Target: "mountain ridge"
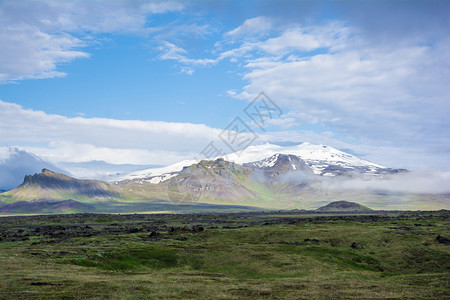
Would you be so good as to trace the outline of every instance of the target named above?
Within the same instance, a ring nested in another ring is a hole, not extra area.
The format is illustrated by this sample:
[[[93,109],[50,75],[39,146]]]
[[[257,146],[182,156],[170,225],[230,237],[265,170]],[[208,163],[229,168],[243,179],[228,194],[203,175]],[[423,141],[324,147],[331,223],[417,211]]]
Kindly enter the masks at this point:
[[[23,183],[14,189],[3,193],[20,200],[32,201],[44,199],[61,200],[69,200],[66,198],[72,198],[76,200],[81,199],[110,199],[121,196],[115,191],[113,191],[108,183],[96,180],[78,179],[43,168],[41,172],[33,175],[26,175],[24,178]]]
[[[293,155],[298,156],[307,165],[313,170],[314,174],[324,176],[350,175],[353,173],[361,173],[375,176],[397,171],[402,169],[391,169],[381,165],[373,163],[326,145],[314,145],[306,142],[293,146],[288,146],[284,147],[268,143],[260,145],[250,146],[243,151],[234,153],[224,156],[213,158],[211,160],[222,158],[228,161],[243,165],[266,159],[276,154]],[[181,172],[183,168],[199,162],[201,160],[186,160],[161,168],[150,168],[136,172],[132,172],[116,181],[127,180],[140,180],[144,179],[155,184],[165,181],[175,176]]]
[[[244,163],[229,161],[221,157],[214,160],[184,161],[176,166],[181,169],[175,172],[169,167],[162,168],[164,172],[172,172],[145,178],[129,179],[111,183],[96,180],[78,179],[46,169],[37,174],[25,176],[22,184],[13,190],[0,194],[0,204],[7,204],[19,201],[38,202],[72,200],[84,203],[93,203],[98,208],[109,203],[118,208],[129,203],[192,205],[199,203],[215,205],[235,205],[257,207],[263,209],[316,209],[318,204],[327,203],[336,199],[349,199],[379,209],[389,208],[390,203],[395,203],[396,208],[412,206],[414,202],[429,207],[430,203],[425,197],[399,193],[388,193],[376,190],[349,190],[332,188],[355,178],[359,180],[386,180],[383,172],[394,173],[398,170],[388,168],[380,169],[373,173],[358,172],[358,168],[347,168],[339,157],[333,156],[334,162],[341,162],[341,165],[330,164],[325,168],[326,172],[334,172],[334,176],[319,174],[304,160],[297,154],[276,153],[266,156],[271,151],[264,151],[257,156],[264,155],[263,159]],[[440,209],[445,201],[445,196],[433,196],[435,207]],[[315,149],[323,149],[315,157],[323,157],[323,153],[334,154],[334,150],[315,146]],[[239,158],[242,162],[257,157],[251,153]],[[255,152],[257,148],[252,148],[250,152]],[[308,144],[301,147],[312,147]],[[263,145],[267,148],[272,145]]]

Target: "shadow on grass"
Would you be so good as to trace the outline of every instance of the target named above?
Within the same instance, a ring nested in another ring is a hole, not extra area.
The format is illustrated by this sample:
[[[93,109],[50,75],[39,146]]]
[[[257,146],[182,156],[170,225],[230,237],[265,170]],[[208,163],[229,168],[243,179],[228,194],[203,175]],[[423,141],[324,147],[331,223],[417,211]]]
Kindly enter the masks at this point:
[[[124,271],[147,267],[157,269],[172,267],[176,266],[178,263],[178,256],[174,251],[166,248],[153,246],[151,247],[143,247],[130,249],[126,249],[118,251],[109,251],[93,255],[83,258],[76,258],[69,261],[73,264],[86,267],[93,267],[105,270]]]
[[[356,253],[352,250],[340,249],[332,248],[324,246],[310,246],[302,247],[286,245],[281,245],[281,250],[288,253],[305,255],[326,263],[331,263],[346,268],[357,270],[378,272],[383,270],[378,260],[370,256]]]

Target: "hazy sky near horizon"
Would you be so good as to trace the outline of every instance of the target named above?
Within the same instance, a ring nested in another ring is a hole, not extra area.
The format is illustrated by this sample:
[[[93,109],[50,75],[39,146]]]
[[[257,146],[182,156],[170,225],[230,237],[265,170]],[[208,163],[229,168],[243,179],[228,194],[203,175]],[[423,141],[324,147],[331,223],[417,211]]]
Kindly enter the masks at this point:
[[[16,147],[53,162],[76,162],[103,160],[112,163],[149,164],[163,165],[194,157],[211,141],[220,142],[219,135],[236,117],[240,117],[258,136],[255,142],[297,143],[306,141],[350,150],[369,160],[392,167],[450,169],[450,1],[139,1],[29,0],[19,1],[0,0],[0,159],[8,157],[9,147]],[[263,130],[251,122],[242,111],[263,90],[282,110],[283,114],[271,120]]]

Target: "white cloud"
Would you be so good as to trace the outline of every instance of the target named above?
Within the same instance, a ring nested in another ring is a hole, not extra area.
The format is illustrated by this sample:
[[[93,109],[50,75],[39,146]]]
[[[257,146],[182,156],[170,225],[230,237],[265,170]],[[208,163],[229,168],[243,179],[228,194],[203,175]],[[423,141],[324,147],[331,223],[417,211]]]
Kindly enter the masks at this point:
[[[205,59],[207,58],[193,59],[188,57],[188,51],[172,43],[165,40],[159,48],[162,53],[159,57],[166,60],[175,60],[180,63],[189,66],[210,66],[228,58],[233,62],[237,62],[237,58],[252,58],[250,64],[255,63],[253,56],[255,52],[264,53],[262,57],[256,59],[259,65],[263,62],[270,63],[278,60],[284,55],[291,52],[300,51],[308,52],[322,48],[338,49],[342,47],[342,42],[350,33],[350,29],[337,25],[341,23],[333,23],[322,26],[310,26],[306,27],[294,26],[284,30],[278,36],[266,38],[261,40],[264,35],[279,30],[274,27],[273,21],[269,18],[263,17],[257,17],[255,18],[246,20],[242,25],[224,34],[225,40],[216,43],[216,48],[221,48],[230,45],[234,46],[228,50],[223,50],[215,59]],[[264,55],[272,55],[277,57],[268,58]],[[235,44],[239,44],[236,48]]]
[[[157,14],[159,14],[174,11],[178,11],[183,9],[184,7],[183,3],[172,1],[162,1],[158,2],[155,2],[145,3],[141,5],[142,10],[148,13]]]
[[[349,33],[349,29],[338,23],[332,23],[323,26],[296,27],[287,29],[279,36],[271,38],[257,44],[257,47],[269,54],[274,55],[283,55],[290,52],[297,51],[303,51],[307,52],[321,48],[328,48],[337,49],[342,46],[342,40],[346,39]]]
[[[450,172],[444,172],[428,168],[426,169],[421,169],[410,172],[391,175],[381,180],[346,179],[325,180],[321,182],[322,186],[322,189],[331,190],[355,190],[372,191],[391,192],[412,194],[410,193],[421,194],[441,194],[450,193]]]
[[[311,26],[303,27],[294,24],[277,35],[264,39],[260,38],[256,40],[248,41],[244,39],[240,46],[222,52],[218,58],[223,59],[229,57],[251,57],[250,63],[253,63],[255,59],[258,61],[278,60],[284,55],[297,52],[310,52],[317,49],[326,48],[334,51],[344,47],[344,41],[352,34],[350,29],[337,22],[334,22],[329,24],[320,26]],[[256,50],[259,55],[252,56]],[[293,56],[287,59],[291,60]]]
[[[206,58],[198,59],[193,59],[186,56],[188,52],[184,49],[169,42],[164,41],[162,46],[158,49],[163,53],[158,58],[165,60],[174,60],[180,63],[188,65],[201,66],[206,66],[211,65],[217,63],[217,59],[204,59]],[[186,69],[182,68],[181,71],[191,75],[194,71],[190,68]]]
[[[60,142],[50,142],[47,147],[31,146],[23,146],[19,148],[37,155],[44,160],[53,162],[57,164],[60,162],[77,162],[104,161],[113,164],[152,164],[165,165],[180,161],[195,156],[195,152],[170,150],[158,149],[123,148],[103,147],[92,144],[82,144],[69,141],[64,141]]]
[[[243,24],[232,30],[225,33],[224,35],[233,39],[238,38],[246,37],[251,35],[269,33],[273,28],[273,23],[272,19],[263,16],[259,16],[254,18],[248,19],[243,22]]]
[[[181,3],[172,1],[162,2],[118,1],[89,1],[85,0],[67,1],[56,1],[46,0],[36,1],[27,0],[23,1],[0,1],[0,54],[0,82],[5,82],[24,79],[48,78],[65,76],[65,73],[58,71],[57,66],[62,63],[69,62],[75,59],[89,57],[88,53],[80,50],[88,45],[94,39],[96,34],[117,32],[122,33],[148,34],[159,30],[159,28],[151,28],[146,25],[148,15],[182,10],[185,6]]]
[[[94,160],[100,160],[115,164],[140,164],[165,165],[192,158],[208,158],[200,153],[213,141],[214,146],[226,153],[231,151],[221,140],[219,136],[224,130],[210,127],[203,124],[182,123],[155,121],[120,120],[101,118],[67,117],[23,108],[17,104],[0,101],[0,140],[4,149],[0,148],[0,158],[5,156],[8,147],[15,147],[25,150],[53,163],[64,162],[84,162]]]
[[[65,34],[51,35],[31,29],[25,30],[11,30],[7,32],[0,31],[0,43],[3,45],[0,48],[0,81],[17,80],[31,78],[45,78],[60,77],[66,74],[56,70],[57,64],[71,61],[78,58],[88,58],[89,54],[85,52],[72,50],[84,45],[82,41],[70,35]]]
[[[27,110],[16,104],[0,101],[0,139],[5,146],[18,146],[51,161],[76,161],[103,160],[112,163],[163,164],[175,162],[179,159],[191,158],[194,153],[199,153],[211,140],[217,140],[221,130],[209,127],[203,124],[181,123],[175,123],[155,121],[120,120],[97,118],[68,117],[46,113],[41,111]]]
[[[450,92],[447,81],[450,76],[450,58],[444,49],[448,49],[450,43],[448,39],[442,38],[426,43],[416,41],[399,43],[399,45],[374,45],[365,41],[356,30],[335,22],[329,24],[305,27],[294,25],[277,36],[255,42],[242,41],[241,46],[223,52],[221,56],[245,58],[247,72],[242,78],[248,82],[240,91],[233,90],[229,94],[238,98],[252,100],[260,91],[264,91],[280,106],[292,112],[284,118],[271,123],[285,128],[313,124],[321,124],[345,139],[380,147],[406,148],[416,146],[422,149],[434,147],[449,147],[449,141],[446,132],[450,131],[450,123],[447,116],[450,115]]]
[[[183,73],[189,75],[193,75],[194,71],[194,69],[187,67],[183,67],[180,69],[180,73]]]
[[[16,187],[23,182],[24,176],[40,172],[44,167],[59,172],[63,171],[52,164],[41,159],[30,153],[14,148],[6,148],[6,147],[0,150],[4,156],[0,161],[0,189],[11,189]]]

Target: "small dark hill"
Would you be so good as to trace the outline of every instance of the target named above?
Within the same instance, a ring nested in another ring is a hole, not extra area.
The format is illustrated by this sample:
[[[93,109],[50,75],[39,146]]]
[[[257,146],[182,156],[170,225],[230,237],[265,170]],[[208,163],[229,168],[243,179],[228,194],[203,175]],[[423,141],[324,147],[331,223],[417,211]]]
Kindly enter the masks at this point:
[[[322,212],[366,212],[371,211],[373,210],[369,208],[360,204],[354,202],[344,201],[334,201],[336,202],[332,202],[325,206],[323,206],[317,209],[317,211]]]

